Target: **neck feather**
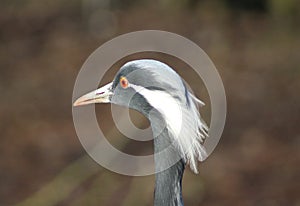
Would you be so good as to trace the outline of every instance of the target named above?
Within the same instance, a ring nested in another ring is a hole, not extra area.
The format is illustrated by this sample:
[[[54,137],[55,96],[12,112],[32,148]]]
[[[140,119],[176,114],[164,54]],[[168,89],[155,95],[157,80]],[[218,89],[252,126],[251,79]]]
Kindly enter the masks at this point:
[[[156,173],[155,180],[154,205],[157,206],[179,206],[183,205],[182,196],[182,179],[185,167],[184,161],[180,158],[178,150],[172,145],[171,138],[169,136],[167,129],[164,129],[161,134],[157,136],[154,140],[155,164]],[[167,153],[163,155],[159,155],[159,152],[163,150],[168,147]],[[167,168],[170,164],[170,162],[175,162],[177,163],[165,170],[161,168]]]
[[[170,168],[164,171],[157,173],[155,179],[154,203],[155,206],[181,206],[183,205],[182,194],[182,180],[184,169],[184,164],[182,160],[181,160],[174,165]]]

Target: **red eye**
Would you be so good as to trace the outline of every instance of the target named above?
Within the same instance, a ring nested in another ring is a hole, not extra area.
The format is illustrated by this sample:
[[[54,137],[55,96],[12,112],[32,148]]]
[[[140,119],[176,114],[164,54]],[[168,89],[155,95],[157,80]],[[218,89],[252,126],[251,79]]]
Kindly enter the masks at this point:
[[[128,86],[128,79],[127,81],[126,77],[121,77],[120,80],[120,84],[122,88],[126,89]]]

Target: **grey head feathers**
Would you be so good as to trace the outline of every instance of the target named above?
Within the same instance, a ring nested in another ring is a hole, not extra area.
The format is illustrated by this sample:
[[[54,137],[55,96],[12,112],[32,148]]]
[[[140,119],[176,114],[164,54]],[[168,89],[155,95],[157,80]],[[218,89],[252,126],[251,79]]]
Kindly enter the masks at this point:
[[[158,61],[149,59],[131,61],[123,65],[115,77],[112,88],[117,90],[120,77],[127,77],[129,84],[129,91],[136,93],[139,100],[143,99],[143,104],[147,104],[147,111],[144,110],[135,105],[131,107],[142,112],[149,118],[149,113],[152,108],[159,112],[165,122],[169,135],[182,158],[185,162],[189,164],[192,171],[198,173],[197,165],[198,161],[203,161],[207,156],[203,143],[208,136],[208,127],[202,119],[198,110],[198,105],[202,106],[205,104],[195,97],[188,89],[181,77],[172,69],[168,65]],[[130,101],[135,101],[136,97]]]

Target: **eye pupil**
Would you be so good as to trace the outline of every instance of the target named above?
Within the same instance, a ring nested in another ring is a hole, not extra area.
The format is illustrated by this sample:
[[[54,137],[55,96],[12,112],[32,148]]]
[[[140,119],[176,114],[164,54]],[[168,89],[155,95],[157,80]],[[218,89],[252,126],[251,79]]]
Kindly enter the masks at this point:
[[[123,88],[127,88],[128,86],[128,82],[126,78],[124,77],[122,77],[120,81],[121,85]]]

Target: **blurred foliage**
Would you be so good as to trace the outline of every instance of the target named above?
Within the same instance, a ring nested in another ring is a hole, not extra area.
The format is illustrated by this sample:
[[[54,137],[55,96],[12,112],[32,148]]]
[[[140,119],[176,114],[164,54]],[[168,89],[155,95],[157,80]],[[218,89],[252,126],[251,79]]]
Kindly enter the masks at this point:
[[[226,3],[229,8],[236,10],[251,11],[262,12],[266,12],[268,8],[267,1],[268,0],[226,0]]]
[[[288,0],[284,1],[280,0],[271,0],[271,7],[274,13],[280,15],[290,15],[292,16],[298,13],[299,15],[299,2],[296,0]]]

